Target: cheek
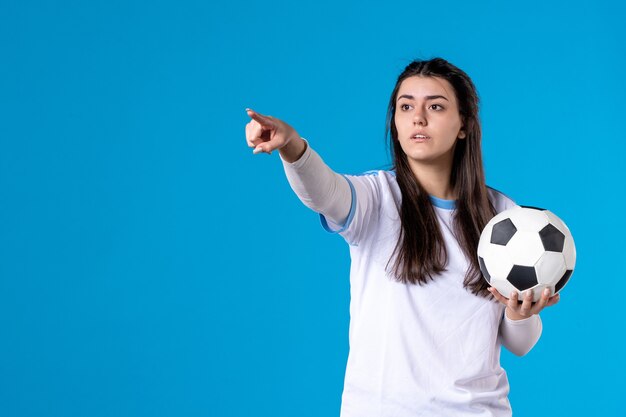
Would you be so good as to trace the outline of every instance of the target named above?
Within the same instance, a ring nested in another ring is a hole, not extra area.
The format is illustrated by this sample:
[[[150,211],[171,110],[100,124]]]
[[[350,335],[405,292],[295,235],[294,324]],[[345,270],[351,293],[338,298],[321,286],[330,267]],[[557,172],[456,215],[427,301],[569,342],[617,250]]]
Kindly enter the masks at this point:
[[[405,125],[407,124],[407,119],[406,115],[401,114],[397,114],[394,116],[394,120],[396,127],[398,131],[405,129]]]
[[[461,129],[462,123],[461,119],[459,118],[455,118],[449,122],[452,130],[456,132],[457,132]]]
[[[441,120],[441,124],[440,125],[441,129],[440,131],[444,136],[448,136],[456,138],[457,134],[459,131],[461,126],[460,122],[459,122],[455,120],[445,119],[446,120]]]

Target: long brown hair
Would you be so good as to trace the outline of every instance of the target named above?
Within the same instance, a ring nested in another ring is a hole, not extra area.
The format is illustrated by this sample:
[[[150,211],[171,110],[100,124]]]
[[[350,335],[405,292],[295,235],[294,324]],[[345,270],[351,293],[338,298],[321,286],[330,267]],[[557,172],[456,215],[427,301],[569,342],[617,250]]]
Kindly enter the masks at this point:
[[[486,224],[495,214],[495,210],[488,198],[482,161],[481,144],[481,127],[478,115],[479,98],[474,84],[465,72],[440,57],[429,60],[416,60],[409,64],[399,76],[389,102],[387,114],[386,135],[391,138],[390,149],[397,180],[402,196],[400,215],[401,229],[394,252],[395,258],[391,271],[399,282],[424,285],[446,269],[448,256],[436,215],[428,194],[410,169],[407,157],[401,147],[395,122],[396,97],[402,81],[412,76],[438,77],[447,80],[454,88],[462,121],[466,135],[465,140],[457,140],[454,151],[450,183],[457,198],[453,224],[455,237],[470,263],[462,285],[474,294],[489,297],[488,283],[482,278],[476,252],[480,234]],[[393,260],[393,255],[387,265]]]

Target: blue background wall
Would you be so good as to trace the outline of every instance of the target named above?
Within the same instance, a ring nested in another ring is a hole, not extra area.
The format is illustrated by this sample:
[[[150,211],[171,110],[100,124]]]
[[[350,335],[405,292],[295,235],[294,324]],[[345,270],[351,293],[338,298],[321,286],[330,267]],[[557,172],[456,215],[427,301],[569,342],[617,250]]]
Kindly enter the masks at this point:
[[[0,6],[0,383],[0,416],[337,416],[348,349],[349,253],[342,239],[322,231],[316,214],[303,207],[289,188],[277,155],[253,155],[244,140],[245,106],[284,119],[296,128],[337,172],[353,173],[384,167],[389,162],[383,138],[386,103],[398,73],[414,58],[444,57],[470,74],[480,91],[487,181],[522,204],[548,207],[568,224],[577,242],[578,266],[558,305],[543,311],[544,333],[538,345],[523,359],[503,351],[502,362],[510,378],[512,406],[517,415],[617,415],[622,412],[620,383],[626,370],[622,318],[624,231],[624,99],[626,95],[623,9],[616,1],[438,2],[256,2],[245,0],[229,5],[187,1],[2,2]]]

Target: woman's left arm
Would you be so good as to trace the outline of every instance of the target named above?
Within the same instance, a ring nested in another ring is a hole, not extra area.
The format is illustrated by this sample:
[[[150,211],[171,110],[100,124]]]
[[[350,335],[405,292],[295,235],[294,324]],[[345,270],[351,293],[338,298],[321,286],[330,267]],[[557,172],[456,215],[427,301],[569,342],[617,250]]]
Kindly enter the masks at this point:
[[[533,295],[531,290],[527,292],[522,303],[518,303],[517,293],[512,293],[510,298],[506,298],[493,288],[489,288],[490,292],[498,301],[506,306],[505,315],[502,321],[499,329],[503,345],[510,351],[518,356],[522,356],[528,353],[537,342],[542,332],[542,323],[538,313],[545,307],[551,306],[557,303],[560,298],[559,294],[550,297],[549,289],[545,289],[539,301],[532,303]]]

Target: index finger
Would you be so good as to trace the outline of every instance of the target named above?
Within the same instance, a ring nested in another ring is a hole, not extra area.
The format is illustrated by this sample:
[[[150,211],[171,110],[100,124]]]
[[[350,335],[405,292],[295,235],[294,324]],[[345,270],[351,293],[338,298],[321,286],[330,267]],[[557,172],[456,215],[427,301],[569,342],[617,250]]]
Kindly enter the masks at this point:
[[[274,127],[274,124],[272,120],[268,117],[260,114],[249,108],[246,108],[246,111],[249,116],[260,124],[265,127]]]

